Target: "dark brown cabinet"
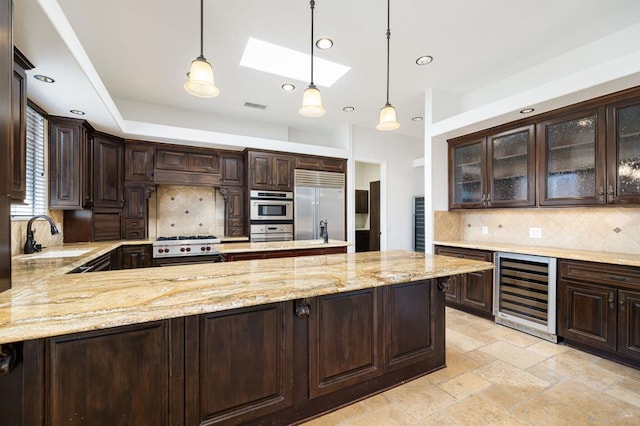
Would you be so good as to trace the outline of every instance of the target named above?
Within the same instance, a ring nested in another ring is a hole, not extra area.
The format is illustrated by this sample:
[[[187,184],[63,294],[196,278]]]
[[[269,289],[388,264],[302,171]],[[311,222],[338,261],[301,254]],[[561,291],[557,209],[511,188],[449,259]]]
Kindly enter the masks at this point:
[[[221,180],[220,169],[220,161],[218,151],[214,150],[197,149],[189,148],[172,148],[156,147],[155,152],[153,177],[154,183],[163,184],[176,184],[216,186],[220,184]]]
[[[252,151],[248,151],[248,160],[249,190],[268,190],[289,191],[293,191],[294,156],[276,153]]]
[[[449,147],[449,179],[450,184],[449,202],[450,208],[522,207],[535,205],[535,148],[534,127],[529,125],[506,130],[500,133],[476,135],[450,142]]]
[[[355,252],[363,252],[370,251],[370,230],[356,230],[356,241]]]
[[[244,156],[240,153],[230,153],[226,152],[221,154],[220,158],[221,164],[222,185],[227,186],[241,186],[245,185],[244,170]]]
[[[539,202],[540,206],[561,205],[601,204],[606,203],[605,190],[605,107],[598,107],[551,118],[538,124],[538,144],[540,171]]]
[[[183,420],[183,402],[179,397],[182,384],[183,342],[182,318],[78,334],[47,339],[45,345],[45,373],[44,382],[47,386],[44,405],[46,424],[57,425],[72,422],[96,425],[111,425],[123,422],[127,424],[152,424],[157,425],[180,424]]]
[[[148,206],[147,202],[150,195],[156,188],[156,186],[139,182],[127,182],[124,187],[125,196],[124,217],[124,239],[141,239],[146,238],[147,232],[148,210]]]
[[[224,198],[225,202],[225,213],[226,217],[225,224],[225,235],[230,236],[240,236],[244,235],[244,223],[245,219],[244,210],[245,195],[242,187],[236,187],[232,186],[220,188],[220,191]]]
[[[120,249],[121,262],[120,267],[122,269],[129,269],[144,268],[152,266],[152,248],[150,244],[143,245],[123,246]]]
[[[100,241],[120,240],[121,238],[123,223],[123,213],[122,209],[85,209],[81,210],[64,210],[64,222],[65,226],[64,239],[64,243],[75,242]]]
[[[607,105],[607,187],[606,194],[608,203],[640,203],[640,177],[638,173],[640,166],[640,96],[630,99]]]
[[[186,412],[186,424],[242,423],[291,406],[294,400],[293,387],[293,312],[292,301],[191,317],[187,318],[186,387],[188,406]]]
[[[12,81],[11,92],[12,134],[9,153],[10,163],[10,173],[11,181],[10,196],[13,201],[23,203],[26,197],[26,168],[27,164],[26,151],[26,127],[27,89],[26,70],[30,70],[34,67],[23,54],[14,47],[13,77]]]
[[[378,289],[374,288],[360,291],[317,297],[310,307],[309,324],[309,396],[313,398],[330,393],[381,375],[383,371],[383,349],[381,331],[381,299]]]
[[[91,206],[93,202],[91,163],[92,156],[91,149],[91,134],[93,130],[85,121],[81,120],[58,117],[49,117],[49,209],[80,209],[86,206]]]
[[[226,261],[235,261],[260,259],[283,258],[290,257],[313,256],[336,254],[342,254],[347,252],[347,247],[330,247],[328,248],[313,248],[307,249],[285,250],[264,251],[256,252],[244,252],[230,253],[226,254]]]
[[[346,160],[338,158],[314,156],[298,155],[295,158],[295,169],[301,169],[314,170],[331,172],[346,173]]]
[[[366,190],[355,190],[355,213],[361,213],[365,214],[369,212],[369,192]]]
[[[448,279],[448,287],[445,292],[446,305],[472,313],[479,316],[491,319],[493,318],[493,270],[474,272],[462,275],[454,276]],[[435,254],[489,262],[493,262],[493,253],[488,251],[440,246],[435,246]]]
[[[124,178],[124,151],[123,140],[112,136],[101,133],[96,133],[93,138],[93,160],[91,166],[93,173],[93,207],[98,208],[122,208],[124,204],[124,196],[123,192]]]
[[[147,143],[138,143],[130,141],[125,141],[125,181],[128,182],[134,181],[139,182],[153,182],[154,153],[154,145]]]
[[[637,268],[622,266],[563,260],[559,263],[558,318],[558,334],[564,338],[567,343],[595,352],[602,356],[609,357],[636,365],[640,359],[640,274]]]

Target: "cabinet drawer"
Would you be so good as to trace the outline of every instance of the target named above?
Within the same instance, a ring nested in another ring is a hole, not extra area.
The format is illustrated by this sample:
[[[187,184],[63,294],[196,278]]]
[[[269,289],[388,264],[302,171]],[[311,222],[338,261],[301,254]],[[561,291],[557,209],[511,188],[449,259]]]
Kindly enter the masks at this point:
[[[453,257],[457,257],[466,259],[477,260],[483,261],[492,262],[493,260],[492,252],[485,251],[481,250],[471,249],[457,248],[451,247],[435,246],[435,254],[440,255]]]
[[[127,228],[125,231],[125,239],[144,239],[145,237],[145,230],[143,229],[138,229],[132,228],[134,229]]]
[[[601,284],[605,284],[634,289],[640,289],[640,269],[638,268],[615,265],[585,262],[561,260],[560,273],[561,278]]]
[[[145,220],[143,219],[126,219],[125,222],[125,227],[128,229],[144,229],[145,227]]]

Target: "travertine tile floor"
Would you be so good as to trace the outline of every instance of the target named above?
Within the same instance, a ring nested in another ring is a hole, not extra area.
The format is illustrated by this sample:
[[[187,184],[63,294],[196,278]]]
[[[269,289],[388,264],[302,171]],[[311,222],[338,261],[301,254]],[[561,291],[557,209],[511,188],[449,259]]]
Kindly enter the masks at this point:
[[[557,345],[447,307],[446,315],[447,327],[447,368],[415,380],[306,423],[310,426],[333,425],[569,425],[640,425],[640,370],[628,367],[561,345]]]

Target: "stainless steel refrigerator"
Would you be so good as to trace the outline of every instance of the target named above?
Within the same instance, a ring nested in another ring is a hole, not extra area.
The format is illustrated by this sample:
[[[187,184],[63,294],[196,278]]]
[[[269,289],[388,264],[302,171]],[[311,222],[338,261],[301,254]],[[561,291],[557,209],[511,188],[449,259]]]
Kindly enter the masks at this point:
[[[341,173],[314,171],[296,169],[294,181],[295,188],[294,195],[294,226],[295,240],[320,239],[320,220],[327,220],[328,235],[330,239],[345,241],[345,175]]]

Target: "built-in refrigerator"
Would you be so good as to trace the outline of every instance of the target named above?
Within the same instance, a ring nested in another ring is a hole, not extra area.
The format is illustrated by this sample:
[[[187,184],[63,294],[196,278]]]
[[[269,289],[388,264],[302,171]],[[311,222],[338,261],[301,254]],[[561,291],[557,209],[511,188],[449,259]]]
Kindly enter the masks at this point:
[[[345,175],[341,173],[314,171],[296,169],[294,176],[294,226],[295,240],[320,239],[320,220],[327,220],[328,235],[330,239],[345,241]]]

